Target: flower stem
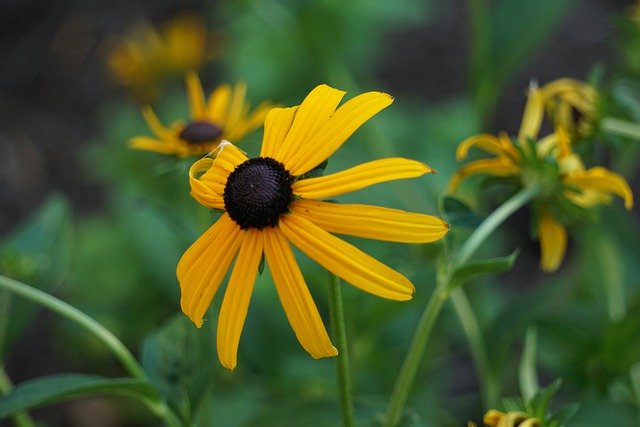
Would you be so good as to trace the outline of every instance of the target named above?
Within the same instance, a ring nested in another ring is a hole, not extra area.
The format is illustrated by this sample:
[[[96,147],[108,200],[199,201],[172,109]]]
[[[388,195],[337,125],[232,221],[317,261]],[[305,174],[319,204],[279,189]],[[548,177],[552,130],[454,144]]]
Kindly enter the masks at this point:
[[[492,232],[509,216],[535,197],[541,191],[539,187],[533,185],[524,188],[509,199],[488,216],[464,243],[455,257],[452,266],[443,263],[439,264],[436,287],[427,304],[415,332],[409,349],[404,361],[389,402],[384,425],[388,427],[397,426],[400,421],[409,393],[411,389],[433,327],[445,302],[450,295],[449,286],[450,275],[449,270],[453,271],[457,267],[462,265],[469,259]],[[486,347],[479,326],[462,288],[457,288],[454,306],[460,318],[467,336],[475,363],[482,373],[480,377],[483,383],[485,398],[488,401],[498,395],[498,391],[486,366],[487,362]]]
[[[337,373],[341,404],[343,424],[344,427],[352,427],[355,425],[352,395],[352,386],[350,373],[348,347],[347,340],[345,322],[344,310],[339,278],[328,271],[329,280],[330,302],[330,308],[333,330],[334,335],[338,349],[337,364]]]
[[[605,117],[600,121],[600,125],[601,129],[607,132],[612,134],[637,140],[640,140],[640,124],[631,122],[628,121],[610,117]]]
[[[13,388],[13,385],[4,368],[4,366],[0,366],[0,396],[8,394]],[[25,411],[24,413],[18,414],[13,417],[13,420],[16,427],[36,427],[36,424],[29,414]]]
[[[87,315],[65,302],[53,296],[25,284],[4,276],[0,276],[0,287],[49,309],[66,318],[76,323],[91,333],[100,341],[108,347],[125,368],[133,377],[147,381],[148,379],[144,371],[135,358],[118,338],[96,321]]]

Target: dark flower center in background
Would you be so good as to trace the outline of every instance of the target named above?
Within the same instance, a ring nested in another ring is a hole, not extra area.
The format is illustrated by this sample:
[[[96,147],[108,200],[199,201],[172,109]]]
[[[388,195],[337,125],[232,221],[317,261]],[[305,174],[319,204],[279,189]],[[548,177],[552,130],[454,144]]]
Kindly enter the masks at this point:
[[[180,132],[179,137],[183,140],[190,144],[199,144],[214,141],[222,135],[222,129],[217,125],[207,122],[191,122]]]
[[[265,227],[276,227],[280,216],[288,211],[288,206],[293,200],[293,193],[291,187],[293,178],[281,163],[269,157],[259,157],[250,159],[241,164],[229,175],[224,192],[225,209],[233,220],[243,229],[254,228],[261,229]]]

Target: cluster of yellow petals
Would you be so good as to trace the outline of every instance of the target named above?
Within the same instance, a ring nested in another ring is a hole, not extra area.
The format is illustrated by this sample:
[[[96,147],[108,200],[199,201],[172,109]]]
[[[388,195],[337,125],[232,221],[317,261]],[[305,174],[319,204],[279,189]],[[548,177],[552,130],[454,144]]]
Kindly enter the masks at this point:
[[[520,129],[515,142],[504,133],[497,136],[486,134],[473,136],[459,144],[455,157],[460,161],[465,159],[470,149],[474,147],[492,156],[471,161],[462,166],[453,176],[449,183],[448,192],[454,193],[462,180],[472,175],[485,174],[502,177],[522,177],[525,165],[518,146],[523,147],[526,141],[537,141],[535,149],[538,159],[550,159],[557,164],[564,190],[563,195],[578,206],[589,208],[610,202],[612,194],[623,198],[626,209],[632,209],[633,197],[630,187],[623,177],[603,167],[598,166],[587,169],[580,158],[572,149],[571,137],[581,130],[580,124],[574,121],[572,110],[576,110],[588,120],[581,122],[585,126],[595,120],[597,93],[590,85],[570,79],[559,79],[541,88],[534,85],[530,88]],[[546,271],[554,271],[561,265],[567,245],[567,232],[565,226],[553,216],[551,207],[542,202],[537,225],[541,249],[541,268]],[[545,115],[549,111],[555,129],[553,133],[541,138],[539,134]]]

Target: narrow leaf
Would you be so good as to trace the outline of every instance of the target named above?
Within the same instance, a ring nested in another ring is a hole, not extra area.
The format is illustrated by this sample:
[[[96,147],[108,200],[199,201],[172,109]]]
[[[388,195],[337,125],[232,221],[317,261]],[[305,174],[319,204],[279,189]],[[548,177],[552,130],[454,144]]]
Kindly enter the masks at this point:
[[[490,274],[499,274],[511,269],[515,262],[519,253],[519,250],[515,250],[512,254],[502,257],[471,261],[457,268],[453,273],[450,280],[450,289],[453,289],[467,281],[478,276]]]

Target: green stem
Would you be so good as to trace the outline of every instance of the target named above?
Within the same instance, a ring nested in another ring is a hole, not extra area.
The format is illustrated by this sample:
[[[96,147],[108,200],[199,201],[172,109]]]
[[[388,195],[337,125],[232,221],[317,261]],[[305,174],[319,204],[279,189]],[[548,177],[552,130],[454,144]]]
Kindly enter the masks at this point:
[[[333,330],[334,335],[339,352],[337,358],[337,373],[340,396],[343,423],[344,427],[352,427],[355,425],[352,395],[352,386],[350,373],[348,347],[347,341],[344,310],[339,278],[328,271],[329,280],[330,302],[330,308]]]
[[[432,294],[426,306],[415,333],[397,379],[394,389],[391,396],[384,422],[384,427],[393,427],[398,425],[401,420],[405,405],[427,345],[431,332],[445,301],[446,301],[449,295],[447,284],[446,282],[440,282]]]
[[[640,124],[631,122],[628,121],[610,117],[604,117],[600,122],[600,128],[604,131],[612,134],[637,140],[640,140]]]
[[[0,287],[42,306],[76,323],[91,333],[100,341],[108,347],[125,368],[133,377],[147,381],[148,379],[144,371],[135,358],[118,338],[96,321],[87,315],[65,302],[53,296],[25,284],[4,276],[0,276]]]
[[[13,385],[5,370],[3,366],[0,366],[0,396],[8,394],[13,389]],[[36,427],[36,424],[29,414],[26,412],[13,416],[13,420],[16,427]]]
[[[540,186],[532,185],[524,188],[513,196],[491,213],[469,237],[462,246],[454,260],[454,266],[459,266],[467,262],[479,247],[486,239],[503,221],[520,208],[537,196],[541,191]]]

